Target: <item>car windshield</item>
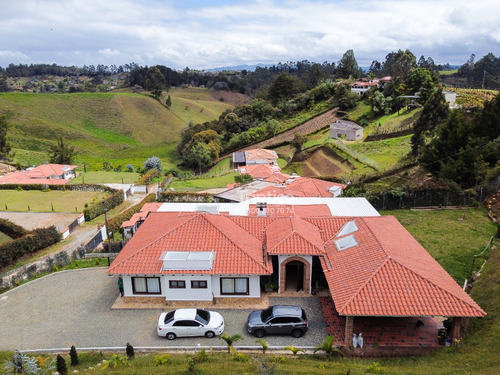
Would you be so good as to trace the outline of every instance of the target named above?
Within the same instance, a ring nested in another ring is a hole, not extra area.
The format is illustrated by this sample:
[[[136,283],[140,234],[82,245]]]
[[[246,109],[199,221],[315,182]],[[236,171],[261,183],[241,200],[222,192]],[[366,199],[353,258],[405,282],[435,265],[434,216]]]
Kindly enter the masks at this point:
[[[265,322],[272,316],[272,307],[270,307],[262,311],[261,315],[261,319],[264,323]]]
[[[169,312],[165,315],[164,324],[168,324],[169,323],[173,320],[175,312],[176,311],[172,311],[170,312]]]
[[[205,325],[207,325],[210,320],[210,314],[209,312],[205,310],[197,309],[196,320]]]

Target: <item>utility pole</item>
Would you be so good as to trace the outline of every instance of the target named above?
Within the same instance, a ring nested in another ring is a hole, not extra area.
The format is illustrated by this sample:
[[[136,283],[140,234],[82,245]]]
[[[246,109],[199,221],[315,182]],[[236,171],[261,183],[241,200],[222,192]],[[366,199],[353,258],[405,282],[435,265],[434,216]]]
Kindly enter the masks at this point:
[[[105,222],[106,236],[108,241],[107,246],[107,251],[109,254],[110,250],[110,246],[109,241],[110,241],[108,229],[107,214],[107,209],[105,200],[103,199],[102,203],[103,205],[103,209],[105,217]]]

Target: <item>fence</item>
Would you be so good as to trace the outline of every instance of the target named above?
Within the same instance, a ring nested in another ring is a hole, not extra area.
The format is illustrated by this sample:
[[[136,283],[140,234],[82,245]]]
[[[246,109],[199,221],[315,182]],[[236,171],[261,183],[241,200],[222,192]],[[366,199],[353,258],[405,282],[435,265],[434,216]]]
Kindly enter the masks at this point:
[[[469,190],[465,191],[457,190],[445,190],[433,189],[417,191],[403,192],[393,191],[378,195],[372,195],[367,197],[370,203],[379,211],[415,208],[462,206],[472,206],[482,204],[487,197],[496,191],[494,184],[489,186],[484,186],[476,190]]]
[[[90,251],[94,250],[97,246],[103,242],[103,235],[101,230],[99,230],[93,238],[87,242],[86,246],[85,244],[86,251]]]

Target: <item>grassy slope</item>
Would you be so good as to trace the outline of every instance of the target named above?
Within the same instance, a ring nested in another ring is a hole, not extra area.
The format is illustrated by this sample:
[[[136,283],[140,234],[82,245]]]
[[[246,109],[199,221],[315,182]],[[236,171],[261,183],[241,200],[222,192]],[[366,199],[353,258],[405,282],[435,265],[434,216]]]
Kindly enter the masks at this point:
[[[133,172],[125,172],[103,171],[87,171],[85,174],[82,170],[77,177],[71,180],[70,184],[79,184],[83,183],[90,184],[115,183],[133,183],[140,178],[140,174]]]
[[[181,131],[189,121],[200,122],[214,120],[223,110],[234,107],[230,101],[220,102],[208,89],[176,89],[171,91],[172,109],[167,109],[149,96],[144,94],[118,93],[43,94],[15,93],[0,93],[0,112],[10,113],[12,127],[9,132],[9,139],[16,152],[15,160],[25,164],[45,163],[49,157],[49,147],[54,144],[55,135],[60,134],[79,151],[74,161],[81,166],[85,162],[89,169],[101,169],[104,161],[109,160],[113,166],[131,164],[137,167],[147,158],[154,155],[161,157],[165,168],[173,167],[176,162],[174,150]]]

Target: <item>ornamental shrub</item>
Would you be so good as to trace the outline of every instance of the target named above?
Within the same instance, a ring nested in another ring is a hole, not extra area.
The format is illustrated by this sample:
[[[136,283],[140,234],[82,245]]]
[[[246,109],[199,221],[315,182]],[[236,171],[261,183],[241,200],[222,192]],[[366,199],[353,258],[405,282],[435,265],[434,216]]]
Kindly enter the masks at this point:
[[[56,364],[57,372],[61,375],[67,375],[67,366],[64,358],[59,354],[57,356]]]
[[[76,349],[74,345],[72,345],[70,350],[71,366],[77,366],[79,363],[78,355]]]

